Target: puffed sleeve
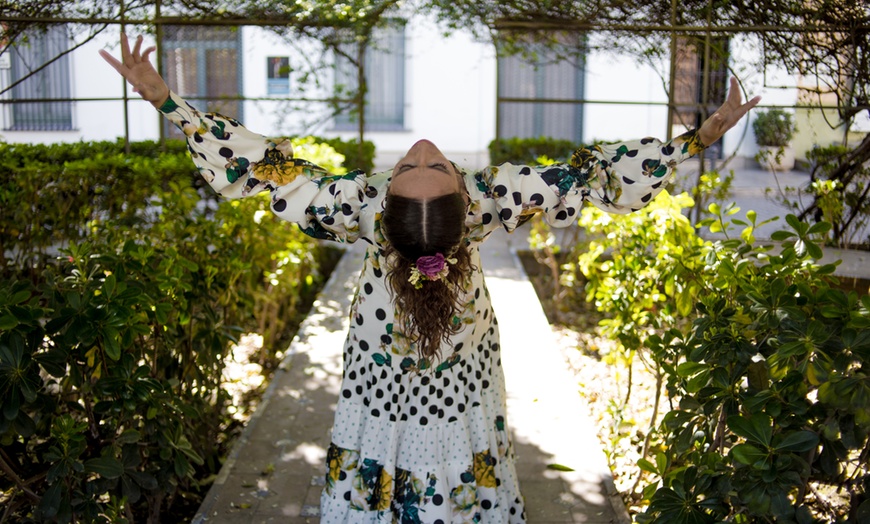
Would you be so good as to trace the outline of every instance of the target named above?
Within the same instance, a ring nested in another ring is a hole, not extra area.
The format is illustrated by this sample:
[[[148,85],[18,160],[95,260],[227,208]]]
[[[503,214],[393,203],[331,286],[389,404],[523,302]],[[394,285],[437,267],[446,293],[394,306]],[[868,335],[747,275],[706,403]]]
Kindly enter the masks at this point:
[[[197,110],[175,93],[170,93],[170,98],[158,109],[185,134],[191,158],[205,180],[221,195],[228,198],[241,198],[267,190],[271,192],[271,209],[279,218],[298,224],[301,230],[312,237],[341,242],[354,242],[360,235],[359,219],[366,187],[366,174],[357,171],[344,175],[332,175],[319,166],[301,159],[294,158],[290,139],[285,137],[270,138],[252,132],[233,119],[213,113],[204,113]]]
[[[623,214],[635,211],[643,207],[661,191],[672,176],[677,164],[701,151],[704,147],[694,130],[663,143],[654,138],[577,149],[573,154],[569,163],[535,167],[509,164],[489,167],[475,174],[474,186],[480,201],[480,221],[482,227],[499,222],[510,232],[535,213],[540,212],[548,223],[557,227],[566,227],[574,222],[583,203],[587,201],[605,211]]]

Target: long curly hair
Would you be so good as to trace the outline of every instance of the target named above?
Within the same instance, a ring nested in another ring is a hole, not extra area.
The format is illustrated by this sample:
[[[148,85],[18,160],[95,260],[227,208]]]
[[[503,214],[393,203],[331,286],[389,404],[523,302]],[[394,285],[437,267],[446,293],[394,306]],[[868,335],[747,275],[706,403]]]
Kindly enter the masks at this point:
[[[440,346],[461,329],[462,324],[456,321],[463,307],[461,300],[473,267],[469,250],[463,241],[466,204],[459,192],[425,200],[413,199],[392,194],[387,195],[381,224],[387,244],[383,258],[387,261],[387,276],[398,314],[398,320],[407,337],[417,344],[419,357],[441,359]],[[438,281],[421,280],[419,289],[408,280],[419,256],[434,256],[437,252],[456,259],[456,264],[450,264],[447,276]]]

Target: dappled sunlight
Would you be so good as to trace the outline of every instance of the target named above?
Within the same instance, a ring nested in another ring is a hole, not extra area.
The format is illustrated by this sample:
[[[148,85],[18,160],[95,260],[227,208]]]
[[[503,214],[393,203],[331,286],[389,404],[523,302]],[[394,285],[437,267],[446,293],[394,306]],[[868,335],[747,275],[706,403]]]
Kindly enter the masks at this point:
[[[285,462],[301,460],[310,465],[316,467],[322,467],[325,462],[326,456],[326,449],[319,445],[305,442],[299,445],[291,451],[285,451],[281,456],[281,460]]]

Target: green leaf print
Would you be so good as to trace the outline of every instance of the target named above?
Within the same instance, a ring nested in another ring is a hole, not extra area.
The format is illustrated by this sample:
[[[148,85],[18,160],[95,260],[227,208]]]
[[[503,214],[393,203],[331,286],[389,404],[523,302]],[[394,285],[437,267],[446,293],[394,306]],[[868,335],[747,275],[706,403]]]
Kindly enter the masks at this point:
[[[377,353],[372,356],[373,360],[379,365],[384,366],[382,365],[387,365],[387,366],[391,365],[391,356],[388,354],[383,354]]]

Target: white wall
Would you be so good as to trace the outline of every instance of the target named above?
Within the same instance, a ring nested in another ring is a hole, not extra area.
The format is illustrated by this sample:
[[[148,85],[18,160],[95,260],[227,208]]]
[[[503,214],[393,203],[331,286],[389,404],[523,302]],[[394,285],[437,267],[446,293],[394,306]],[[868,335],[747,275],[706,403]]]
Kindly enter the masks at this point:
[[[1,129],[8,124],[4,121],[0,127],[0,137],[7,142],[39,143],[72,142],[83,140],[113,140],[124,135],[124,110],[122,101],[79,101],[73,103],[73,130],[45,132],[6,131]],[[71,75],[71,97],[78,98],[123,97],[121,77],[98,54],[99,49],[108,49],[119,56],[118,31],[110,29],[69,55]],[[130,123],[130,139],[135,140],[152,139],[157,137],[159,117],[151,105],[145,102],[128,88],[130,100],[128,107]]]
[[[660,76],[652,67],[639,65],[632,59],[604,52],[592,52],[587,58],[586,91],[585,99],[593,101],[618,102],[667,103],[667,94]],[[667,106],[663,105],[590,103],[585,106],[583,142],[590,143],[595,140],[613,141],[640,138],[647,136],[662,138],[666,137],[667,121]]]
[[[376,168],[389,168],[419,138],[429,138],[452,160],[467,168],[480,168],[488,163],[487,146],[496,134],[496,58],[493,46],[477,42],[465,33],[444,36],[432,19],[414,15],[406,26],[406,65],[405,130],[391,132],[368,132],[366,138],[376,143]],[[667,124],[666,93],[659,75],[652,67],[638,65],[634,60],[596,51],[587,58],[586,98],[595,102],[585,106],[583,141],[630,139],[645,136],[665,137]],[[82,102],[74,103],[74,131],[46,133],[0,132],[3,139],[12,142],[43,142],[114,139],[124,134],[122,102]],[[71,55],[73,80],[72,96],[89,97],[121,96],[122,80],[96,51],[109,48],[117,56],[119,50],[117,30],[110,30]],[[243,93],[250,97],[266,97],[266,56],[289,56],[292,60],[319,57],[318,44],[314,43],[309,53],[260,28],[246,27],[242,29]],[[312,103],[310,114],[297,116],[285,114],[277,102],[247,101],[244,107],[243,123],[251,129],[266,135],[303,133],[302,124],[312,121],[311,115],[325,108]],[[753,95],[760,93],[768,104],[793,104],[796,94],[791,77],[760,73],[749,67],[737,71]],[[152,139],[158,136],[159,114],[128,87],[131,140]],[[740,125],[725,137],[726,154],[736,149],[740,155],[752,157],[757,150],[750,129],[745,140],[740,141],[744,126]],[[751,52],[745,42],[735,41],[732,51],[733,61],[739,66],[750,63]],[[328,121],[309,131],[328,136],[354,137],[354,132],[332,132]],[[637,105],[611,104],[607,101],[641,102]],[[309,96],[328,96],[328,92],[309,91]],[[299,80],[291,76],[291,89]],[[145,46],[154,43],[147,38]],[[643,105],[647,102],[661,105]]]

